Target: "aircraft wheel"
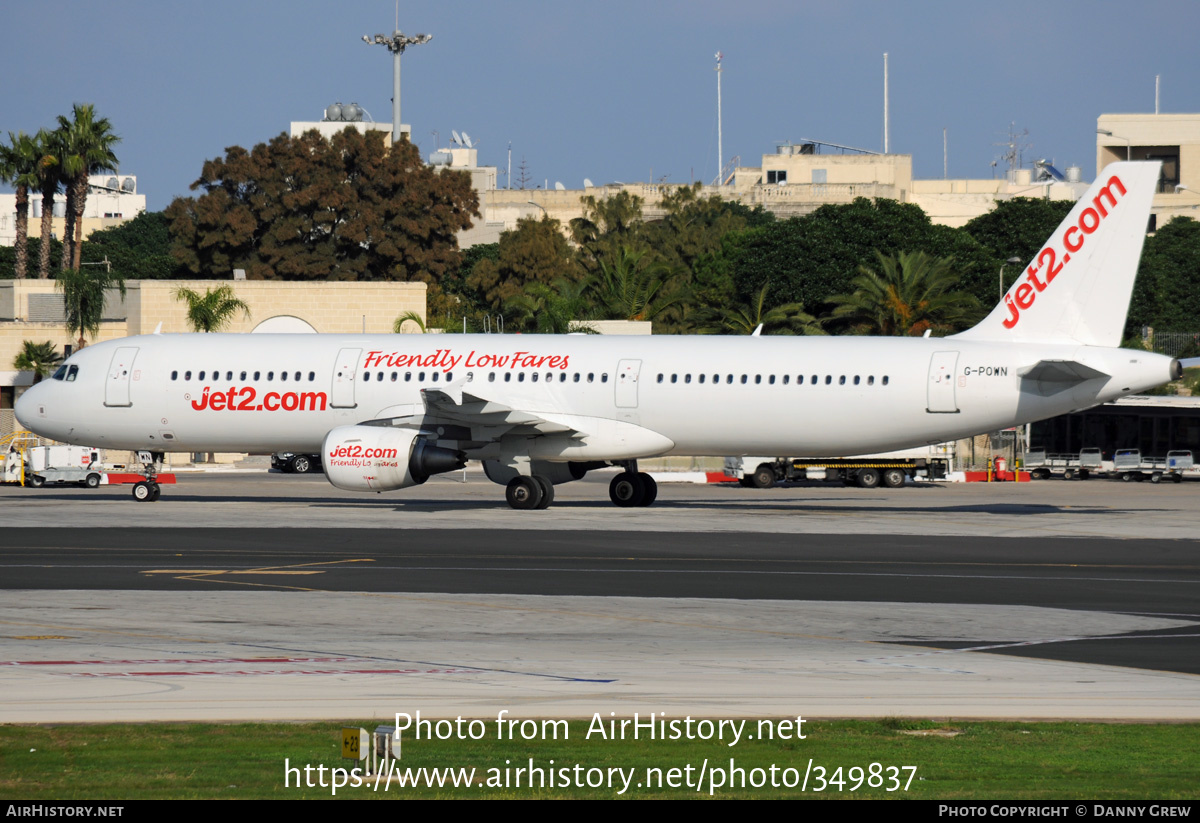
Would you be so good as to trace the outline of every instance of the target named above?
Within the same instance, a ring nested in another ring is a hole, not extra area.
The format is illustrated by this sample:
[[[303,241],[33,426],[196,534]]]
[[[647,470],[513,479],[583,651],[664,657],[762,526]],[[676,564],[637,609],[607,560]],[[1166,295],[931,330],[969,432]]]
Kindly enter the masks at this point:
[[[139,502],[153,502],[154,487],[148,482],[142,481],[135,484],[132,488],[132,495],[135,500]]]
[[[629,472],[622,472],[614,477],[610,483],[610,500],[619,507],[635,507],[640,505],[645,496],[646,486],[642,480],[640,474]]]
[[[751,480],[753,487],[761,489],[776,486],[776,477],[773,469],[768,464],[763,464],[758,467],[753,474]]]
[[[155,502],[159,500],[161,493],[161,487],[156,483],[151,483],[151,493],[150,502]]]
[[[876,488],[880,483],[881,478],[880,473],[877,469],[871,468],[864,468],[858,472],[856,481],[859,488],[869,489]]]
[[[905,481],[905,473],[902,469],[896,468],[892,468],[884,471],[882,477],[883,485],[888,488],[899,488],[903,486]]]
[[[311,461],[307,456],[301,455],[297,455],[291,462],[292,471],[296,473],[307,473],[311,471]]]
[[[43,477],[36,475],[29,475],[27,479],[27,484],[34,488],[44,487],[45,481]]]
[[[533,476],[533,478],[540,486],[542,494],[540,501],[534,508],[539,509],[546,509],[552,504],[555,494],[553,484],[546,478],[542,476]]]
[[[648,507],[654,503],[657,497],[658,489],[657,483],[652,476],[646,473],[638,473],[638,477],[643,482],[644,494],[642,500],[638,505],[642,507]]]
[[[535,478],[527,476],[520,476],[513,478],[506,486],[506,499],[511,508],[521,510],[528,510],[537,508],[543,496],[542,486]]]

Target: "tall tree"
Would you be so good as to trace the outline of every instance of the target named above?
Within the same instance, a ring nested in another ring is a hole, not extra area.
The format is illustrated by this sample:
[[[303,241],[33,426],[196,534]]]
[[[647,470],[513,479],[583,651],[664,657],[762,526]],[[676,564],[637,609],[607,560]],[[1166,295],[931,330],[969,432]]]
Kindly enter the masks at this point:
[[[82,349],[86,344],[86,335],[94,336],[98,333],[104,310],[106,292],[111,289],[117,289],[123,298],[126,294],[125,279],[116,272],[110,272],[107,267],[96,267],[60,270],[55,286],[64,294],[64,308],[68,334],[79,334],[77,346]]]
[[[74,104],[71,121],[60,115],[58,121],[63,144],[63,169],[68,196],[68,229],[63,238],[70,253],[70,268],[78,269],[81,263],[82,219],[86,204],[89,175],[116,170],[118,161],[112,148],[122,139],[114,133],[108,118],[97,118],[93,104]]]
[[[0,179],[13,185],[15,191],[16,213],[15,229],[16,233],[15,248],[15,278],[22,279],[26,278],[28,263],[28,243],[29,192],[39,184],[37,171],[40,157],[37,139],[22,132],[15,134],[9,131],[9,142],[7,146],[0,145]]]
[[[467,285],[478,292],[490,307],[499,308],[536,281],[548,285],[560,278],[579,280],[579,273],[570,248],[557,220],[544,216],[540,219],[524,218],[519,220],[516,229],[502,232],[495,258],[485,257],[477,262],[467,280]]]
[[[623,190],[612,196],[598,199],[590,195],[580,198],[585,211],[582,217],[572,219],[569,224],[571,238],[578,248],[577,255],[585,271],[592,273],[598,271],[601,261],[614,261],[623,247],[634,251],[647,247],[644,237],[643,202],[642,198]]]
[[[894,257],[878,254],[878,270],[865,266],[860,267],[860,274],[851,281],[856,292],[832,296],[829,301],[836,306],[832,317],[848,321],[857,333],[904,336],[918,336],[930,330],[943,332],[956,331],[977,320],[980,314],[979,302],[970,295],[950,290],[958,283],[952,260],[933,258],[922,252],[901,252]]]
[[[250,310],[247,304],[237,297],[231,286],[223,285],[213,289],[207,289],[203,295],[184,287],[177,288],[174,296],[187,304],[187,314],[188,322],[193,331],[200,333],[217,332],[225,328],[237,313],[241,312],[249,320]]]
[[[248,151],[237,146],[227,149],[225,157],[207,161],[192,189],[203,192],[198,197],[178,198],[166,210],[173,242],[172,252],[183,268],[199,278],[226,276],[233,268],[245,269],[250,279],[315,280],[418,280],[434,284],[460,264],[455,233],[469,227],[478,210],[478,197],[465,173],[450,170],[436,171],[422,162],[415,147],[406,140],[387,148],[379,132],[361,133],[350,127],[327,140],[313,130],[294,139],[283,134]]]
[[[622,246],[617,249],[610,260],[599,260],[598,271],[589,278],[589,292],[596,304],[598,313],[602,318],[640,321],[653,320],[683,301],[688,293],[680,271],[663,262],[651,260],[646,249],[635,250]]]
[[[35,374],[33,382],[35,385],[47,376],[54,367],[62,360],[62,356],[52,342],[37,343],[27,340],[23,342],[21,351],[13,358],[13,368],[20,371],[31,371]]]
[[[698,325],[699,333],[745,335],[753,333],[760,325],[767,334],[777,331],[786,334],[825,335],[820,321],[804,311],[800,304],[793,303],[769,307],[766,301],[768,288],[765,283],[753,303],[709,307],[703,313]]]
[[[41,199],[42,212],[39,263],[39,279],[50,279],[50,257],[53,209],[54,201],[62,180],[62,163],[63,143],[61,134],[40,129],[35,139],[38,147],[38,158],[36,172]]]
[[[1155,235],[1146,239],[1132,295],[1125,332],[1126,336],[1140,336],[1141,326],[1148,326],[1159,332],[1200,332],[1200,222],[1187,217],[1177,217],[1158,228]]]

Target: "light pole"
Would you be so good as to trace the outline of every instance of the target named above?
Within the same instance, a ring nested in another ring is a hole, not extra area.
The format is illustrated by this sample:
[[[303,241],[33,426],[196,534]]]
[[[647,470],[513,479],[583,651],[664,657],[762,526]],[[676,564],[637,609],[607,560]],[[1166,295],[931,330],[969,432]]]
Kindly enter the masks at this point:
[[[1097,134],[1109,136],[1119,140],[1125,140],[1127,144],[1127,161],[1131,160],[1131,139],[1115,135],[1111,131],[1097,128]]]
[[[392,140],[394,145],[399,143],[401,136],[401,115],[400,104],[401,82],[401,57],[407,46],[428,43],[432,38],[431,34],[419,34],[412,36],[405,36],[401,31],[397,30],[390,36],[377,33],[373,39],[366,34],[361,38],[365,43],[383,45],[393,54],[394,69],[393,88],[393,125]]]
[[[1005,293],[1003,276],[1005,267],[1010,264],[1019,265],[1023,262],[1020,258],[1014,256],[1007,259],[1004,264],[1000,267],[999,278],[999,297],[1000,301],[1003,301],[1004,291]]]

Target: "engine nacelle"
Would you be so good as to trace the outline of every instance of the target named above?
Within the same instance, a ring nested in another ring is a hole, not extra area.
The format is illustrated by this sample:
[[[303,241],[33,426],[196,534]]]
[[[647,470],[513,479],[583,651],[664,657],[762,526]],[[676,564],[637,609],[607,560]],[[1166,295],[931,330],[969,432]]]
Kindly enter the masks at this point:
[[[462,468],[467,460],[461,452],[437,446],[428,439],[413,431],[384,427],[355,425],[335,428],[328,433],[323,443],[323,461],[326,477],[335,487],[353,491],[391,491],[423,483],[431,475]]]

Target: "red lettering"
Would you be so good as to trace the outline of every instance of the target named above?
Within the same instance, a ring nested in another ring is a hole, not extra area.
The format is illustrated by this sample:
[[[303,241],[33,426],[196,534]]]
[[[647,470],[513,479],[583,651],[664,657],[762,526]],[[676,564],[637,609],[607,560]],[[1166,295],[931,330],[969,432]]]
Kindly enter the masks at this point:
[[[282,396],[282,408],[286,411],[295,411],[299,406],[299,396],[294,392],[288,392]]]
[[[257,393],[253,387],[247,386],[241,389],[240,393],[244,399],[237,405],[237,410],[242,411],[248,411],[253,410],[253,403]]]
[[[1037,277],[1035,269],[1030,268],[1027,273],[1027,281],[1032,283],[1039,293],[1045,289],[1046,284],[1041,282]]]
[[[1104,187],[1100,189],[1093,201],[1095,208],[1099,210],[1101,216],[1106,217],[1108,213],[1101,198],[1107,198],[1109,206],[1116,207],[1116,198],[1111,188],[1115,185],[1118,188],[1121,195],[1126,194],[1126,190],[1119,178],[1114,175]]]
[[[203,391],[202,396],[199,400],[193,400],[191,404],[194,410],[203,410],[208,407],[209,399],[209,388],[205,387]]]
[[[1076,243],[1072,243],[1071,237],[1072,233],[1079,234],[1079,230],[1078,226],[1070,226],[1065,233],[1063,242],[1068,251],[1073,253],[1079,251],[1083,244],[1084,239],[1081,235]]]
[[[278,410],[279,393],[269,392],[264,397],[263,408],[268,411],[273,411]]]
[[[1004,299],[1005,303],[1012,315],[1009,319],[1005,319],[1003,322],[1004,327],[1011,329],[1018,323],[1020,315],[1017,307],[1014,305],[1011,297],[1006,295]]]
[[[1089,207],[1082,212],[1079,223],[1080,228],[1087,234],[1093,233],[1099,226],[1101,219],[1095,209]],[[1090,215],[1093,221],[1089,227],[1088,223],[1088,216]]]
[[[220,392],[216,392],[211,395],[209,403],[209,407],[213,410],[220,411],[226,408],[227,399],[226,395]]]
[[[1018,285],[1015,291],[1015,301],[1018,307],[1022,309],[1027,309],[1032,305],[1034,298],[1034,289],[1027,283],[1023,282]]]

